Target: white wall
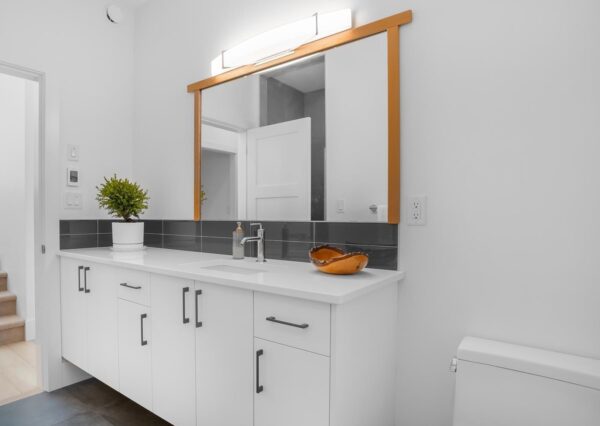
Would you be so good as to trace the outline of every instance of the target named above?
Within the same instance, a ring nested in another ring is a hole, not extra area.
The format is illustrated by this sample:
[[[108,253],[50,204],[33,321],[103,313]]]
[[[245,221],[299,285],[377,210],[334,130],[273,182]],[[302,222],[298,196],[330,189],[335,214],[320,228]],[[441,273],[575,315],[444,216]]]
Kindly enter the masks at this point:
[[[39,82],[26,80],[25,85],[25,168],[25,192],[24,221],[26,225],[23,233],[25,248],[24,258],[25,262],[24,298],[25,310],[21,314],[26,319],[26,340],[32,340],[36,338],[35,315],[35,251],[35,202],[38,172],[38,151],[37,147],[39,143],[40,121],[39,96],[40,92]],[[23,285],[19,290],[23,293]]]
[[[47,253],[44,258],[36,297],[44,302],[37,305],[37,329],[45,334],[44,349],[48,355],[45,381],[51,387],[56,387],[73,379],[73,371],[63,368],[60,358],[60,324],[57,250],[58,250],[58,218],[93,218],[104,217],[95,204],[95,185],[101,181],[102,176],[114,173],[129,175],[131,171],[131,148],[133,113],[133,36],[134,22],[131,11],[124,5],[129,18],[120,25],[111,24],[105,17],[106,2],[102,0],[3,0],[0,4],[0,60],[45,72],[45,153],[46,217],[45,226]],[[61,197],[65,189],[66,144],[80,145],[81,159],[78,164],[82,174],[83,210],[63,211]]]
[[[242,129],[247,129],[254,128],[259,126],[260,104],[260,80],[258,75],[253,75],[232,81],[228,84],[219,85],[203,91],[202,96],[202,114],[203,118],[216,121],[230,126]]]
[[[56,177],[62,193],[66,188],[66,145],[71,144],[80,146],[80,162],[70,164],[80,168],[83,205],[82,210],[68,210],[60,208],[60,218],[85,218],[94,219],[105,216],[95,201],[95,186],[101,182],[103,176],[112,174],[131,175],[131,148],[133,112],[133,12],[129,11],[126,21],[119,25],[111,24],[106,18],[105,12],[106,2],[102,0],[54,0],[50,2],[42,0],[3,0],[0,4],[0,60],[45,72],[50,86],[56,87],[59,107],[60,144],[56,147],[48,146],[52,150],[56,148],[60,162],[60,171]]]
[[[33,232],[34,218],[34,183],[33,179],[34,155],[33,147],[37,144],[38,126],[38,83],[10,75],[0,73],[0,270],[8,273],[8,290],[17,295],[17,314],[26,320],[26,340],[35,339],[34,244]]]
[[[326,52],[325,61],[326,151],[325,149],[326,221],[387,222],[388,182],[387,153],[388,149],[387,42],[386,34],[379,34],[330,50]],[[381,206],[380,215],[372,212],[368,207],[373,204]],[[343,211],[338,210],[338,202],[343,202]]]
[[[0,73],[0,269],[9,273],[8,289],[17,295],[17,313],[26,319],[26,294],[25,290],[26,274],[25,258],[26,254],[26,241],[23,237],[29,224],[25,215],[27,202],[26,197],[29,193],[26,184],[26,91],[25,80]]]
[[[192,218],[193,99],[185,90],[187,84],[208,76],[210,60],[221,50],[267,28],[317,12],[352,6],[358,25],[410,8],[416,13],[413,23],[401,29],[402,179],[402,196],[428,195],[428,223],[426,227],[400,226],[400,265],[408,274],[400,289],[398,404],[398,425],[451,425],[454,378],[446,369],[462,336],[471,334],[600,358],[600,270],[597,266],[600,247],[600,194],[598,190],[600,147],[600,52],[598,48],[600,3],[591,0],[541,2],[532,0],[496,2],[466,1],[310,0],[289,2],[226,0],[210,3],[187,0],[153,0],[139,11],[136,34],[136,153],[133,170],[140,180],[163,183],[170,190],[154,194],[153,203],[161,205],[156,213],[166,218]]]

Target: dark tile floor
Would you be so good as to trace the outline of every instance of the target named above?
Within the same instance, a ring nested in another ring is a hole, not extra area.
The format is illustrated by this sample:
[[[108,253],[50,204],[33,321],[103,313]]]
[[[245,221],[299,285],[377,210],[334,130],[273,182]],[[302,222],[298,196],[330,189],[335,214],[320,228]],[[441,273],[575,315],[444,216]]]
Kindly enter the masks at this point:
[[[104,384],[95,379],[90,379],[50,393],[43,393],[14,402],[0,407],[0,425],[6,426],[137,426],[170,425],[168,423]]]

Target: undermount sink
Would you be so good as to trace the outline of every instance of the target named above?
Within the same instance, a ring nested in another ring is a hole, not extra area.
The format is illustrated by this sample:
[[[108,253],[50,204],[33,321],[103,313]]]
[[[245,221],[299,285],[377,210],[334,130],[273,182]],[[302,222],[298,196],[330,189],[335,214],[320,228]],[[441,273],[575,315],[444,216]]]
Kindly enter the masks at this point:
[[[264,272],[263,270],[258,270],[256,269],[233,266],[225,264],[218,264],[216,265],[206,266],[199,268],[201,269],[222,272],[237,274],[243,275],[247,275],[258,274]]]

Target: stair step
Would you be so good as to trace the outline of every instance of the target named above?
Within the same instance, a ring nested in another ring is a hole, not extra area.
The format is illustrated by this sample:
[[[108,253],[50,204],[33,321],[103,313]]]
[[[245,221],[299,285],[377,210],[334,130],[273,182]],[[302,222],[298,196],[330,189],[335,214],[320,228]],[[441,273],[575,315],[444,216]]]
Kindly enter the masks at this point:
[[[0,289],[0,303],[11,301],[15,301],[17,299],[16,295],[8,291],[1,291]]]
[[[0,291],[0,317],[3,316],[16,315],[17,311],[16,310],[16,299],[17,299],[16,295],[8,291]]]
[[[25,340],[25,321],[17,315],[7,315],[5,316],[0,316],[0,345],[19,342]]]
[[[9,329],[13,328],[22,327],[25,325],[25,321],[20,317],[17,315],[8,315],[4,316],[0,316],[0,331]]]

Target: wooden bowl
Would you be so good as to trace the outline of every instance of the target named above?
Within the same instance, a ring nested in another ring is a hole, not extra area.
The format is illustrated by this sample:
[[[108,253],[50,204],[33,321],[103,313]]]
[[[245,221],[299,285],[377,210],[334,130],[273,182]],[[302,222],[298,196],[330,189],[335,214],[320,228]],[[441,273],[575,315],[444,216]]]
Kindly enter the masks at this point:
[[[357,252],[347,253],[340,249],[325,245],[311,249],[309,255],[312,263],[316,266],[319,271],[330,274],[341,275],[347,275],[359,272],[366,267],[368,260],[368,255],[362,252]]]

